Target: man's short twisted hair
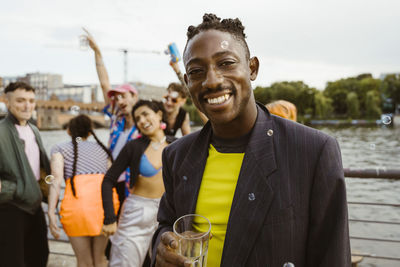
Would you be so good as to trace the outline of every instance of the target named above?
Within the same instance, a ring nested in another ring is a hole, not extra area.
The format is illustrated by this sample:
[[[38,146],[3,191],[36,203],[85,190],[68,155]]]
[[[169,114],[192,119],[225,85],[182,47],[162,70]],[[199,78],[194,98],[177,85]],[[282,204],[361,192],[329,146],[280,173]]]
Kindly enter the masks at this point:
[[[218,30],[224,32],[230,33],[233,37],[241,42],[245,49],[247,59],[250,58],[250,52],[246,40],[245,41],[246,36],[244,32],[245,27],[243,26],[241,21],[238,18],[234,19],[222,19],[218,17],[215,14],[207,13],[203,15],[203,22],[196,26],[192,25],[188,27],[187,34],[187,41],[185,49],[186,51],[187,44],[194,36],[201,32],[209,30]]]

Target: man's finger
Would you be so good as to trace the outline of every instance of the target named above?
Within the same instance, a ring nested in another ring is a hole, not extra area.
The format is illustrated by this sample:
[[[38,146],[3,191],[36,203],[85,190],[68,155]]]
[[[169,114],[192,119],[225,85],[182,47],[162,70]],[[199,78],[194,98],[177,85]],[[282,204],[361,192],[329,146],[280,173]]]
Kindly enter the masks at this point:
[[[178,246],[177,242],[172,232],[166,232],[161,235],[161,242],[166,245],[167,245],[175,250]]]

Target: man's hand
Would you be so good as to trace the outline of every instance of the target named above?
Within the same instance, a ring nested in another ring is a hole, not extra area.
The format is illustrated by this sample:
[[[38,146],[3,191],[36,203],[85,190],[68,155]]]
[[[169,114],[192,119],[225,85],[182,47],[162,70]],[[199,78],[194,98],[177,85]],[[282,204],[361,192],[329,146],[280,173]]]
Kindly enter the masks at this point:
[[[109,235],[113,235],[116,231],[117,227],[117,223],[115,221],[114,223],[106,225],[103,225],[102,230],[102,234],[106,236],[107,238]]]
[[[186,258],[180,255],[175,252],[178,247],[178,239],[176,235],[172,232],[166,232],[161,235],[161,241],[158,246],[157,249],[156,262],[155,267],[161,267],[184,266],[190,266],[190,262],[185,263]]]
[[[58,227],[57,222],[56,215],[53,213],[48,213],[49,221],[49,225],[50,231],[54,238],[57,239],[60,237],[60,233],[61,229]]]

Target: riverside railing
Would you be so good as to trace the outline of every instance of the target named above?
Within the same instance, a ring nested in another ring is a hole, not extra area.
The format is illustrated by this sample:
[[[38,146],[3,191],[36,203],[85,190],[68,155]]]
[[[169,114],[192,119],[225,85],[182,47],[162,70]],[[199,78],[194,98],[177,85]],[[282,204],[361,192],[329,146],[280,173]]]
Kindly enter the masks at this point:
[[[353,169],[346,168],[344,171],[344,175],[346,178],[375,179],[387,179],[400,180],[400,169],[374,168],[376,169]],[[362,262],[363,257],[370,258],[380,260],[385,260],[397,262],[398,266],[400,265],[400,257],[396,257],[384,255],[380,255],[373,252],[357,252],[353,251],[352,253],[353,267],[357,266],[357,263]],[[357,240],[362,240],[376,242],[393,243],[400,244],[400,240],[396,239],[391,239],[367,236],[350,236],[350,239]],[[393,221],[377,220],[353,219],[349,219],[349,222],[359,223],[392,225],[399,226],[400,230],[400,222]],[[360,202],[348,201],[348,205],[357,205],[389,207],[400,208],[400,203],[386,203],[364,202]]]
[[[388,169],[384,168],[366,169],[356,169],[344,168],[344,176],[347,178],[352,178],[367,179],[371,178],[376,179],[389,179],[400,180],[400,169]],[[379,255],[373,252],[358,252],[352,251],[352,257],[353,267],[356,267],[363,257],[367,258],[371,258],[379,260],[387,260],[400,262],[400,257],[394,257],[383,255]],[[380,238],[364,236],[350,236],[350,239],[357,240],[361,240],[377,242],[395,243],[400,244],[400,240]],[[349,219],[349,222],[359,223],[380,224],[392,225],[396,225],[400,227],[400,222],[396,222],[380,220]],[[363,202],[357,202],[349,201],[348,205],[382,206],[387,206],[391,207],[400,208],[400,203],[385,203]],[[49,233],[49,239],[56,242],[60,242],[69,243],[68,239],[64,234],[61,239],[55,240]],[[74,254],[61,252],[52,251],[49,253],[62,256],[70,256],[74,257]],[[44,214],[47,214],[47,209]]]

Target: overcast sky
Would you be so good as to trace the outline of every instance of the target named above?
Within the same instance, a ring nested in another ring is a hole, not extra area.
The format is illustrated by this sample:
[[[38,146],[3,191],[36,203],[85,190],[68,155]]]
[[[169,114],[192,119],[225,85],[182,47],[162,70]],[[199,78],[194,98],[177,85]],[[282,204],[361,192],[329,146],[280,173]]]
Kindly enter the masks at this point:
[[[309,85],[323,89],[327,81],[331,81],[368,72],[378,78],[381,73],[400,72],[400,0],[281,0],[277,1],[257,0],[234,1],[230,0],[204,0],[200,1],[182,0],[14,0],[0,0],[0,76],[22,76],[28,72],[46,72],[62,74],[64,83],[76,84],[98,83],[92,50],[83,51],[79,49],[79,35],[83,34],[81,27],[86,27],[93,35],[101,48],[111,82],[115,84],[123,82],[123,57],[120,48],[164,51],[169,43],[175,42],[182,53],[186,40],[186,30],[189,25],[196,25],[200,23],[204,13],[214,13],[223,18],[240,18],[246,28],[247,39],[252,56],[257,56],[260,61],[259,75],[253,86],[268,86],[273,82],[286,80],[291,81],[302,80]],[[176,75],[168,64],[170,58],[164,54],[128,53],[128,80],[139,81],[165,87],[170,81],[177,81]]]

